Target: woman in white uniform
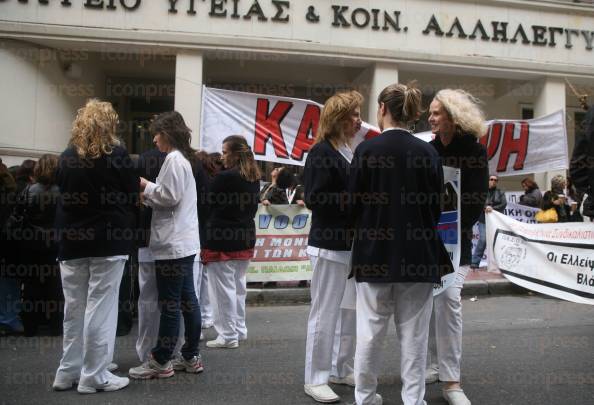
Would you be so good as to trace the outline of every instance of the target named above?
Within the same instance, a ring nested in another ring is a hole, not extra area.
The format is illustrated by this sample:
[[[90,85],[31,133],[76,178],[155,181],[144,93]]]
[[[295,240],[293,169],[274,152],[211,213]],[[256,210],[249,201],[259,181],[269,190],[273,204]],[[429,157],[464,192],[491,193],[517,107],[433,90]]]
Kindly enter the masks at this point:
[[[315,144],[309,152],[305,165],[304,176],[305,189],[304,196],[306,205],[312,212],[312,222],[308,240],[307,252],[310,258],[313,271],[311,283],[311,307],[308,322],[305,365],[305,393],[317,401],[325,403],[340,401],[339,396],[329,387],[328,382],[353,385],[352,366],[354,355],[355,315],[341,316],[341,305],[350,269],[352,235],[346,197],[350,164],[353,154],[349,144],[361,127],[360,107],[363,101],[361,94],[355,91],[336,94],[328,99],[322,111]],[[341,336],[334,337],[337,327]],[[333,356],[336,362],[333,367]],[[333,368],[336,375],[332,376]]]

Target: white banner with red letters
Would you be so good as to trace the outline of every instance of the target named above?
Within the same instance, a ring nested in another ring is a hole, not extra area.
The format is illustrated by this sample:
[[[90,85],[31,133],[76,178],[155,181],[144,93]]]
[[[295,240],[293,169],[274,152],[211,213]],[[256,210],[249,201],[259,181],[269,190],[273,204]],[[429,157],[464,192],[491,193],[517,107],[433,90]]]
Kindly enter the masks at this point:
[[[567,169],[569,164],[568,157],[567,135],[565,123],[565,114],[562,109],[552,114],[531,120],[495,120],[487,122],[488,128],[487,134],[481,138],[480,142],[487,148],[490,173],[500,176],[508,176]],[[416,135],[426,140],[431,140],[432,136],[431,132],[424,132]]]
[[[203,87],[203,97],[200,136],[200,148],[208,152],[221,152],[223,139],[230,135],[241,135],[246,138],[257,160],[302,166],[315,138],[319,121],[322,105],[308,100],[247,93]],[[363,123],[361,129],[356,135],[353,147],[366,138],[375,135],[378,131],[367,123]]]
[[[322,105],[309,100],[249,93],[203,87],[202,119],[200,132],[201,148],[208,152],[220,152],[223,139],[230,135],[237,134],[245,136],[257,160],[296,165],[303,165],[308,151],[312,145],[316,134]],[[563,109],[550,115],[530,120],[496,120],[488,122],[489,128],[487,134],[480,140],[487,148],[491,173],[506,176],[567,169],[568,165],[567,136]],[[365,122],[355,138],[354,147],[363,140],[378,134],[378,129]],[[415,134],[424,140],[430,140],[433,135],[429,132]]]
[[[594,228],[591,223],[575,223],[531,224],[520,222],[497,212],[486,215],[487,227],[487,243],[490,269],[497,269],[510,281],[525,288],[541,293],[572,302],[594,305]]]

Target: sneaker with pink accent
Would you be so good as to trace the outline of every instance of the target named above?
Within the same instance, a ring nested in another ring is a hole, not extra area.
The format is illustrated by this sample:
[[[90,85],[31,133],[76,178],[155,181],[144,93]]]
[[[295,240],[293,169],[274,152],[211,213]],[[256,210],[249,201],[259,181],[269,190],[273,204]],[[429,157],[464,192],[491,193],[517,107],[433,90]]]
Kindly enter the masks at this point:
[[[200,373],[204,371],[203,363],[200,355],[198,355],[189,360],[184,359],[182,356],[177,357],[171,361],[172,366],[174,370],[179,371],[184,371],[188,373]]]

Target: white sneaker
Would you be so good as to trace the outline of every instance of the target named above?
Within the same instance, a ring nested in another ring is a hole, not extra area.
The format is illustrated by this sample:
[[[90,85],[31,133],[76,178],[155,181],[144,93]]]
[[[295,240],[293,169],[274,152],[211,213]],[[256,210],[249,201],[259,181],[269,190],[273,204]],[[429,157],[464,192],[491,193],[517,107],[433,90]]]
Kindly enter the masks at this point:
[[[117,363],[113,362],[112,362],[108,364],[107,369],[110,372],[116,371],[119,367]]]
[[[69,390],[73,388],[77,385],[78,381],[76,379],[72,378],[58,377],[58,375],[57,374],[52,385],[53,390],[58,391],[64,391]]]
[[[340,401],[340,397],[326,384],[316,385],[309,384],[305,384],[304,389],[305,393],[314,399],[315,401],[323,403],[332,403]]]
[[[447,402],[451,405],[471,405],[471,403],[461,388],[457,388],[453,389],[443,389],[442,393]]]
[[[190,360],[184,359],[181,355],[174,358],[171,362],[173,369],[177,371],[184,371],[188,373],[192,373],[196,374],[204,371],[204,368],[201,357],[200,355],[194,357]]]
[[[355,386],[354,374],[350,374],[346,376],[341,378],[342,377],[330,376],[329,378],[329,382],[334,384],[347,385],[352,387],[356,387]]]
[[[77,389],[80,394],[92,394],[101,391],[105,392],[116,391],[124,388],[129,385],[129,379],[125,377],[120,377],[113,375],[105,383],[98,386],[85,386],[79,384]]]
[[[208,341],[206,344],[207,347],[212,348],[228,348],[233,349],[238,348],[239,344],[237,340],[232,340],[228,342],[227,342],[220,336],[219,336],[214,340]]]
[[[439,380],[439,369],[437,365],[431,365],[426,369],[425,374],[425,382],[426,384],[430,384],[437,383]]]
[[[383,405],[383,399],[381,395],[376,393],[375,396],[375,398],[374,405]]]
[[[159,364],[158,362],[151,357],[149,360],[139,366],[129,369],[129,376],[134,379],[141,379],[164,378],[168,378],[174,376],[174,370],[171,361],[167,361],[164,365]]]

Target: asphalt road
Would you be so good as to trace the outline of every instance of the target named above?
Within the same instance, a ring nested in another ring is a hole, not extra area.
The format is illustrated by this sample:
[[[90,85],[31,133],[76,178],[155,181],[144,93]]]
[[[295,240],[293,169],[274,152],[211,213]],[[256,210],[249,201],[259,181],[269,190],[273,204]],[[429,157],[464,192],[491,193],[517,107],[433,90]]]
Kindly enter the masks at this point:
[[[132,381],[129,387],[121,391],[83,396],[74,391],[57,393],[51,390],[51,384],[61,353],[61,339],[52,337],[22,338],[0,338],[0,357],[3,367],[0,377],[0,404],[206,404],[210,405],[285,404],[311,405],[316,403],[303,393],[303,367],[306,325],[308,306],[286,306],[282,307],[248,307],[249,340],[235,350],[203,349],[206,371],[198,376],[180,373],[167,380],[140,382]],[[479,299],[476,303],[464,299],[464,351],[462,368],[464,389],[474,405],[594,405],[594,308],[535,296],[511,296]],[[379,391],[383,396],[385,405],[400,404],[399,357],[393,328],[386,341]],[[123,371],[138,364],[134,349],[134,335],[118,338],[116,345],[116,359]],[[439,385],[430,385],[426,397],[428,404],[444,405]],[[352,389],[340,386],[335,388],[346,404],[353,401]],[[214,332],[211,328],[206,335],[213,337]]]

